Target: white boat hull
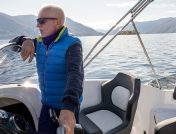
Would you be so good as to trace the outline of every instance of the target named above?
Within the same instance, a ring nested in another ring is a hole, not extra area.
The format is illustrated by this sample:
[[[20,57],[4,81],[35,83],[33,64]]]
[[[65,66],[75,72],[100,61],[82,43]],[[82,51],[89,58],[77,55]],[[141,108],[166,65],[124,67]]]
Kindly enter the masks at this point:
[[[170,117],[176,116],[176,100],[173,99],[173,90],[162,90],[146,85],[142,85],[141,87],[141,91],[135,116],[133,126],[131,133],[132,134],[154,134],[154,130],[156,123]],[[38,120],[40,112],[41,107],[40,96],[40,92],[37,86],[38,85],[32,85],[28,87],[26,87],[23,85],[18,85],[12,84],[14,85],[1,85],[0,88],[0,108],[2,109],[6,106],[11,106],[18,103],[22,103],[28,108],[29,112],[31,115],[36,128],[38,127]],[[83,101],[81,105],[81,109],[97,104],[101,101],[100,88],[101,90],[101,83],[105,81],[106,80],[86,80],[84,84]]]

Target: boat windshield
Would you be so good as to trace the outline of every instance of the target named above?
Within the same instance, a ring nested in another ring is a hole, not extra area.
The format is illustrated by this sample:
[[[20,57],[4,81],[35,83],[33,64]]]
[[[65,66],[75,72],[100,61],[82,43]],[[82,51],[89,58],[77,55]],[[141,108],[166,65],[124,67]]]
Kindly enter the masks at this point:
[[[12,51],[12,47],[4,44],[5,45],[0,45],[0,84],[13,84],[13,83],[17,84],[24,83],[26,79],[27,79],[32,76],[36,73],[35,61],[35,57],[31,63],[26,62],[29,60],[23,61],[19,53]]]

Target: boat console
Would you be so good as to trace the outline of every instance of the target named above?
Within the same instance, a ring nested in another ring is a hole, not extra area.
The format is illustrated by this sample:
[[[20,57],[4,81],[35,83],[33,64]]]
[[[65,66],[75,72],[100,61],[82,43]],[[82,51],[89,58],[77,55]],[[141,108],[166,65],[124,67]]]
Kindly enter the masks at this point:
[[[21,116],[17,114],[13,114],[9,112],[4,111],[6,110],[1,110],[0,108],[0,134],[29,134],[29,133],[31,134],[31,131],[29,129],[29,123]],[[76,126],[74,132],[76,134],[84,134],[84,132],[80,124],[76,124]],[[64,128],[63,126],[59,126],[57,130],[56,134],[64,134]],[[33,134],[43,134],[39,132],[34,132],[32,131]]]
[[[22,116],[15,114],[13,114],[9,112],[3,111],[5,110],[0,110],[0,134],[27,134],[29,128],[28,123]]]

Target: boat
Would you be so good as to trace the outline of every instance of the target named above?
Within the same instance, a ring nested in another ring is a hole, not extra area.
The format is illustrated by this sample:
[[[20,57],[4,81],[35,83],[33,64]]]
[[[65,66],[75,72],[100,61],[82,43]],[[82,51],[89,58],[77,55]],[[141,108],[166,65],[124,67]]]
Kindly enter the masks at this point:
[[[172,126],[176,121],[176,89],[161,89],[159,81],[157,80],[157,76],[143,43],[133,21],[138,14],[148,5],[153,1],[151,0],[140,0],[128,13],[123,16],[121,20],[116,23],[98,42],[95,46],[121,21],[125,17],[130,13],[132,13],[132,17],[121,30],[122,30],[132,21],[133,26],[146,55],[153,72],[156,77],[156,84],[158,84],[158,87],[154,87],[150,85],[145,85],[140,83],[140,80],[136,78],[130,74],[124,73],[118,73],[116,77],[112,80],[90,79],[85,79],[84,84],[83,101],[80,108],[82,117],[86,112],[87,108],[96,108],[96,106],[101,103],[102,99],[101,97],[102,88],[106,87],[111,82],[114,80],[120,81],[124,81],[127,86],[130,82],[129,80],[127,83],[126,78],[130,78],[136,81],[136,83],[132,82],[130,83],[137,84],[138,94],[133,110],[134,115],[129,114],[133,111],[124,116],[129,116],[128,119],[131,120],[129,127],[128,124],[126,129],[125,125],[119,128],[118,127],[119,131],[110,131],[103,128],[105,130],[91,131],[94,130],[94,126],[92,126],[83,120],[79,123],[83,126],[83,129],[91,129],[89,130],[85,130],[86,133],[103,133],[108,134],[112,133],[121,134],[161,134],[165,133],[169,134],[173,134],[176,126]],[[5,111],[14,115],[18,115],[24,118],[29,123],[31,127],[37,130],[38,126],[38,121],[41,108],[40,95],[37,79],[36,75],[29,79],[27,83],[9,84],[0,84],[0,109]],[[111,118],[114,119],[109,121],[99,122],[101,126],[103,123],[105,127],[109,125],[111,126],[115,125],[112,123],[118,123],[113,121],[116,118]],[[103,49],[101,49],[91,60],[84,64],[84,67],[88,66],[89,64]],[[115,96],[112,94],[113,99],[114,97],[113,103],[117,103],[120,96]],[[95,116],[96,118],[100,115],[93,116],[90,112],[88,116],[93,120]],[[124,111],[131,108],[121,106],[121,110]],[[104,121],[102,120],[107,117],[103,112],[100,121]],[[106,46],[120,33],[118,33],[104,46]],[[89,59],[88,56],[83,60],[86,61]],[[0,110],[0,117],[4,115]],[[2,123],[0,118],[0,127]],[[117,91],[113,94],[117,95]],[[127,131],[123,131],[124,129],[129,130]],[[93,51],[94,48],[89,51]],[[88,126],[88,128],[84,128],[84,127]],[[123,86],[121,89],[124,90]],[[134,85],[133,89],[136,87]],[[168,120],[170,121],[168,125]]]

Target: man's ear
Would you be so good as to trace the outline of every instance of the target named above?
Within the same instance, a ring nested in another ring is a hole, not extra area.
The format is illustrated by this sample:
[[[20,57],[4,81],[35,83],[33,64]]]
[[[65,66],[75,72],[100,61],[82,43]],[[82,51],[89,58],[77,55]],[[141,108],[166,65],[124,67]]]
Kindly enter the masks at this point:
[[[61,24],[61,21],[58,19],[57,18],[56,24],[59,28]]]
[[[58,23],[56,24],[58,28],[64,27],[63,26],[63,22],[61,18],[59,20],[58,18],[56,22]]]

